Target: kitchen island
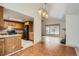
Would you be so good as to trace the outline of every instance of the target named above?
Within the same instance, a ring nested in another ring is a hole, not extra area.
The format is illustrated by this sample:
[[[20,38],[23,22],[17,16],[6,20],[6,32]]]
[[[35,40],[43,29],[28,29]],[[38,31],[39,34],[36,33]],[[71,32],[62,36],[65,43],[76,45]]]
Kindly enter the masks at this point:
[[[22,48],[21,37],[21,35],[17,34],[13,34],[15,35],[0,35],[0,55],[6,55],[13,52],[18,50]]]

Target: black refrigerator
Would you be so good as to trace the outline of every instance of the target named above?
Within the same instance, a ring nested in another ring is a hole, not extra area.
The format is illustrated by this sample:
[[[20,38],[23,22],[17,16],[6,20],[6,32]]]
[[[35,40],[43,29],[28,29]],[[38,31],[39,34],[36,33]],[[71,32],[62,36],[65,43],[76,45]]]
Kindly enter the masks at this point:
[[[29,25],[26,25],[23,30],[23,35],[22,39],[27,40],[29,40]]]

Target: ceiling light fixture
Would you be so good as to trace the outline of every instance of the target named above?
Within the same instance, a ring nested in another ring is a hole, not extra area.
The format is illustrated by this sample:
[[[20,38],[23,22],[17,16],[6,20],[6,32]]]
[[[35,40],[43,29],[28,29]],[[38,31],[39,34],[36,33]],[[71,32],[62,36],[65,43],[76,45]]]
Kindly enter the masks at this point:
[[[39,8],[38,12],[40,16],[47,19],[48,17],[48,13],[46,9],[47,5],[47,3],[44,3],[41,8]]]

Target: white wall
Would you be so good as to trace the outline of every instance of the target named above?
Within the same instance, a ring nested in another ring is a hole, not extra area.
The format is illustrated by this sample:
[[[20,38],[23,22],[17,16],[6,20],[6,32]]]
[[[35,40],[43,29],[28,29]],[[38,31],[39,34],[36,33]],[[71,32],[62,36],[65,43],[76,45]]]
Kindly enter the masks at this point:
[[[67,45],[72,46],[79,46],[79,14],[72,14],[70,15],[66,15],[66,41]]]
[[[16,21],[23,21],[27,15],[22,14],[9,9],[4,8],[4,10],[3,19],[7,19],[8,20],[10,18],[14,18],[18,20]]]
[[[43,21],[43,27],[42,28],[43,32],[42,30],[43,35],[47,35],[45,33],[45,25],[56,24],[60,24],[60,37],[64,37],[65,35],[65,31],[61,30],[66,27],[65,25],[65,21],[56,19],[54,18],[46,20]]]
[[[37,4],[29,3],[31,4],[27,3],[10,3],[6,4],[4,3],[0,3],[0,5],[5,7],[6,8],[10,9],[23,14],[30,16],[34,18],[34,42],[36,43],[41,41],[41,18],[38,14],[38,9],[41,5],[42,4]]]

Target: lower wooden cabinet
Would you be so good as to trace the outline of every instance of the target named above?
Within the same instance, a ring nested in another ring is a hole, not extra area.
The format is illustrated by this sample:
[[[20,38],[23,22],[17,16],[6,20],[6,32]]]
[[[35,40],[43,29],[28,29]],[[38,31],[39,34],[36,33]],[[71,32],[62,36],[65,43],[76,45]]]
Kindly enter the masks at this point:
[[[21,38],[18,36],[12,36],[14,37],[9,37],[2,39],[0,39],[0,55],[6,55],[13,52],[18,50],[22,48],[21,44],[22,46],[21,42]]]
[[[4,39],[0,39],[0,55],[4,55]]]

